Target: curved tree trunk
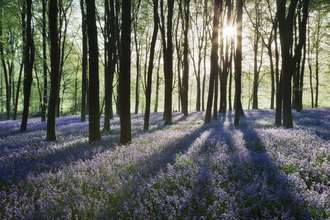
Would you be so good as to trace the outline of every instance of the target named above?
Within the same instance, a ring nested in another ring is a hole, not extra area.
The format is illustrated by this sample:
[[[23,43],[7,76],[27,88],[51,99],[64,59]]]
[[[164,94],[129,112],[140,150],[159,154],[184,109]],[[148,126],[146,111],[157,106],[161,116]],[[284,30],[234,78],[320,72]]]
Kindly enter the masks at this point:
[[[149,62],[148,71],[148,75],[146,93],[146,107],[144,121],[144,130],[149,130],[149,122],[150,108],[151,92],[152,82],[152,78],[153,64],[155,47],[157,38],[158,28],[158,24],[159,20],[158,15],[158,0],[154,0],[154,28],[151,45]]]

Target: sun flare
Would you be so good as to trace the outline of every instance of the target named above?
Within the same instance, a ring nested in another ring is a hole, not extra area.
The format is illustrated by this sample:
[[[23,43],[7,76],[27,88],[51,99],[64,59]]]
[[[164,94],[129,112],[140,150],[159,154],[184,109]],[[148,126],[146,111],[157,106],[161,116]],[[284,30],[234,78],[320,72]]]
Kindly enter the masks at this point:
[[[223,33],[224,37],[234,37],[236,32],[236,31],[235,27],[231,26],[226,26],[225,28],[224,26]]]

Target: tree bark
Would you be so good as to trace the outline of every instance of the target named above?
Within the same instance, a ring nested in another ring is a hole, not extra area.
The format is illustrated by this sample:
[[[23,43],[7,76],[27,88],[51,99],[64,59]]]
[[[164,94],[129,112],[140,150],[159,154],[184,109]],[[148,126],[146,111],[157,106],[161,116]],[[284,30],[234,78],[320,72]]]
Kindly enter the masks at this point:
[[[241,97],[241,80],[242,60],[242,26],[243,8],[243,4],[242,0],[237,0],[237,18],[236,29],[237,27],[236,34],[236,43],[237,41],[236,48],[236,53],[235,72],[235,76],[236,74],[235,81],[235,99],[236,105],[234,123],[235,126],[238,126],[239,124],[240,115],[242,110]]]
[[[1,58],[4,74],[5,78],[6,96],[6,107],[7,119],[10,119],[10,113],[11,109],[10,107],[11,95],[10,82],[8,78],[8,73],[6,64],[5,59],[5,57],[3,45],[4,40],[2,34],[3,34],[2,27],[2,15],[3,1],[1,0],[0,3],[1,5],[0,10],[1,8],[0,15],[0,48]]]
[[[146,107],[144,121],[144,130],[149,130],[149,125],[150,107],[151,96],[152,78],[153,64],[154,58],[154,54],[157,37],[158,29],[158,24],[159,20],[158,15],[158,0],[153,0],[154,4],[154,28],[151,45],[149,62],[148,71],[148,75],[146,93]]]
[[[96,11],[95,6],[95,0],[86,0],[87,6],[87,22],[88,28],[89,50],[89,97],[90,97],[89,104],[89,142],[93,142],[101,140],[100,131],[99,105],[99,76],[98,55],[99,51],[98,50],[98,46],[97,29],[95,15]]]
[[[26,41],[27,39],[26,46],[26,55],[25,59],[24,78],[24,105],[22,119],[20,131],[25,131],[27,126],[28,115],[29,109],[29,105],[31,89],[32,79],[32,74],[34,58],[34,48],[32,34],[31,30],[32,10],[32,0],[27,0],[27,20]]]
[[[292,128],[293,127],[291,107],[291,90],[292,70],[293,72],[292,63],[292,55],[290,51],[293,41],[293,21],[295,9],[298,0],[291,1],[287,17],[286,16],[286,0],[280,0],[277,2],[278,10],[279,28],[280,32],[281,46],[282,56],[283,86],[283,90],[284,94],[283,99],[283,125],[288,128]]]
[[[106,13],[105,22],[105,49],[105,100],[104,123],[104,131],[110,131],[110,119],[113,118],[112,109],[112,102],[113,80],[116,60],[115,49],[115,40],[116,42],[115,33],[115,21],[114,8],[114,4],[113,0],[109,0],[105,0],[105,15]]]
[[[131,140],[131,127],[130,104],[130,81],[131,49],[130,47],[131,39],[130,35],[131,33],[131,0],[123,0],[122,11],[122,32],[121,36],[122,48],[121,64],[120,83],[120,99],[121,97],[120,106],[120,122],[121,126],[120,137],[120,143],[124,145],[129,143]]]
[[[213,32],[211,41],[212,45],[211,52],[211,67],[210,74],[209,91],[208,95],[206,112],[205,117],[205,121],[204,123],[206,124],[211,122],[211,114],[213,95],[215,74],[217,74],[219,70],[218,61],[218,33],[219,19],[221,15],[219,11],[222,4],[222,0],[215,0],[214,3],[214,9],[213,28]]]
[[[138,114],[139,104],[139,84],[140,78],[139,80],[140,74],[140,43],[138,42],[137,35],[137,22],[134,22],[134,37],[136,53],[136,65],[137,73],[136,80],[135,97],[135,114]]]
[[[188,52],[188,43],[189,23],[189,19],[190,13],[189,8],[190,0],[184,0],[184,15],[185,19],[184,32],[184,43],[183,62],[184,70],[183,68],[182,85],[182,101],[183,99],[182,106],[182,111],[184,115],[184,116],[188,116],[188,87],[189,71]]]
[[[277,4],[278,4],[278,12],[280,35],[281,40],[282,58],[283,84],[284,91],[283,102],[283,125],[288,128],[292,128],[293,126],[291,107],[291,86],[292,74],[296,71],[296,67],[298,62],[301,58],[301,51],[305,43],[306,39],[306,27],[308,15],[308,10],[309,0],[305,0],[303,3],[303,18],[301,22],[299,22],[299,42],[294,49],[294,57],[292,49],[293,37],[293,23],[295,11],[298,0],[292,0],[289,7],[289,10],[286,14],[286,0],[279,0]]]
[[[41,120],[42,122],[46,121],[46,117],[47,99],[47,92],[48,88],[47,81],[47,47],[46,40],[47,42],[46,35],[46,10],[47,4],[46,0],[43,0],[42,2],[43,8],[42,15],[43,19],[42,24],[42,30],[43,48],[43,69],[44,79],[43,94],[42,113]]]
[[[59,90],[58,85],[59,76],[58,78],[59,70],[59,60],[58,41],[57,11],[58,11],[57,6],[57,0],[49,0],[49,28],[50,32],[51,50],[51,87],[48,107],[47,128],[47,141],[56,141],[56,126],[55,121],[56,115],[56,104]]]
[[[160,79],[159,74],[160,66],[160,62],[162,53],[160,51],[159,54],[158,63],[157,70],[156,85],[156,90],[155,105],[154,112],[158,112],[158,108],[159,96],[159,85],[160,85],[159,83]]]
[[[84,122],[86,119],[86,101],[87,81],[87,35],[87,31],[86,16],[84,6],[84,1],[82,0],[80,0],[80,4],[82,17],[82,61],[82,92],[81,111],[81,122]]]
[[[164,116],[165,122],[163,124],[168,125],[172,124],[172,92],[173,70],[173,53],[172,30],[172,23],[173,14],[174,0],[169,0],[168,3],[167,26],[166,31],[166,36],[165,34],[164,7],[163,0],[160,1],[161,13],[161,24],[160,29],[162,37],[164,58],[163,56],[164,62],[165,87],[165,97]]]

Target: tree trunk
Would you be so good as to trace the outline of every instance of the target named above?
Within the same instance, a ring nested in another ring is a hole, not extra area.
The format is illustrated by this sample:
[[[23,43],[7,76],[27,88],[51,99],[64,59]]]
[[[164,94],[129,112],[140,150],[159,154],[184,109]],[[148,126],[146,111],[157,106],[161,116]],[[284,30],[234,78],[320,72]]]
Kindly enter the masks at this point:
[[[303,107],[302,103],[303,87],[303,83],[305,67],[306,53],[306,42],[304,45],[302,62],[301,69],[300,73],[297,74],[300,74],[299,78],[300,78],[298,95],[297,102],[297,112],[301,112],[301,111]]]
[[[222,1],[220,0],[215,0],[214,3],[214,10],[213,27],[213,31],[212,38],[211,43],[212,41],[211,56],[211,67],[210,74],[209,91],[208,95],[206,112],[205,117],[205,124],[210,123],[211,121],[211,114],[213,95],[215,74],[217,74],[219,70],[218,61],[218,33],[219,19],[221,15],[218,8],[222,7]]]
[[[316,80],[315,91],[315,103],[314,105],[316,109],[318,107],[318,103],[319,87],[319,53],[317,48],[316,55],[316,65],[315,76]]]
[[[272,48],[271,41],[269,41],[268,49],[268,53],[270,61],[271,75],[271,100],[270,109],[274,109],[275,93],[275,85],[274,68],[273,59]]]
[[[80,4],[82,17],[82,60],[82,93],[81,112],[81,122],[84,122],[86,119],[86,99],[87,81],[87,38],[86,34],[87,28],[86,20],[86,16],[84,8],[84,1],[82,0],[80,0]]]
[[[310,29],[308,26],[308,63],[310,74],[310,81],[311,97],[311,105],[313,109],[314,107],[314,100],[312,80],[313,78],[312,70],[311,57],[311,52],[310,39],[310,35],[309,31]]]
[[[277,3],[278,9],[278,13],[280,36],[281,42],[282,60],[283,82],[283,90],[284,94],[283,99],[283,125],[288,128],[292,128],[293,127],[291,107],[291,84],[293,68],[292,60],[292,54],[289,52],[292,46],[293,38],[293,21],[295,10],[296,5],[298,0],[291,0],[290,9],[286,18],[286,0],[279,0]]]
[[[258,53],[259,45],[260,33],[259,35],[260,18],[258,4],[257,2],[255,5],[256,20],[255,25],[254,48],[254,75],[253,94],[253,101],[252,108],[254,109],[258,109],[258,92],[259,80],[258,61]]]
[[[188,52],[188,42],[189,22],[189,18],[190,14],[189,9],[190,0],[184,0],[184,14],[185,18],[184,33],[184,43],[183,62],[183,67],[184,65],[182,80],[182,101],[183,99],[182,106],[182,111],[184,115],[184,116],[188,116],[188,87],[189,71]]]
[[[229,80],[229,90],[228,99],[229,107],[229,111],[232,111],[232,97],[231,99],[232,95],[232,65],[233,53],[234,43],[232,39],[231,41],[231,50],[230,54],[229,69],[230,73]]]
[[[136,48],[136,67],[137,71],[136,82],[135,99],[135,114],[139,113],[138,112],[139,106],[139,85],[140,67],[139,63],[140,65],[140,43],[138,43],[137,36],[137,22],[133,22],[135,23],[134,26],[133,31],[134,29],[135,50]]]
[[[303,3],[303,17],[301,21],[299,21],[299,42],[294,49],[294,57],[292,57],[292,44],[293,22],[295,10],[298,0],[291,1],[291,2],[287,18],[285,18],[285,10],[286,0],[280,0],[278,3],[278,11],[280,32],[282,52],[283,82],[284,89],[283,108],[283,125],[288,128],[293,127],[291,107],[291,89],[291,85],[292,73],[300,70],[296,70],[297,63],[300,62],[301,56],[301,51],[306,41],[306,27],[307,23],[308,13],[309,0],[305,0]],[[300,13],[300,8],[297,12]]]
[[[99,104],[99,78],[98,55],[98,46],[97,29],[95,15],[95,0],[86,1],[87,5],[87,22],[88,28],[89,50],[89,97],[90,97],[89,104],[89,142],[99,141],[101,139],[100,132]]]
[[[235,126],[238,126],[239,124],[240,115],[242,110],[241,101],[241,80],[242,60],[242,26],[243,8],[243,4],[242,0],[237,0],[237,21],[236,26],[237,30],[235,31],[237,32],[236,37],[237,38],[236,43],[237,41],[236,48],[236,52],[235,73],[236,76],[235,79],[235,99],[236,105],[234,123]]]
[[[49,5],[49,28],[50,32],[51,50],[51,87],[48,107],[47,128],[47,141],[56,141],[56,126],[55,122],[56,106],[57,98],[59,90],[58,86],[59,62],[58,39],[57,13],[58,9],[57,8],[57,0],[50,0]]]
[[[47,92],[48,88],[47,81],[47,56],[46,31],[46,9],[47,5],[46,4],[46,0],[43,0],[42,2],[43,8],[42,15],[43,19],[42,24],[42,30],[43,48],[43,71],[44,77],[43,90],[43,94],[42,113],[41,120],[42,122],[46,121],[46,117],[47,99]]]
[[[154,112],[158,112],[158,108],[159,96],[159,84],[160,78],[159,78],[160,62],[162,53],[160,51],[159,53],[158,63],[157,70],[156,85],[156,90],[155,105]]]
[[[120,92],[121,96],[120,107],[120,122],[121,126],[120,137],[120,143],[124,145],[129,143],[131,140],[131,127],[130,104],[130,81],[131,49],[130,47],[131,39],[130,35],[131,33],[131,0],[123,0],[122,11],[122,32],[121,36],[122,48],[121,64],[120,83]]]
[[[113,81],[115,64],[116,60],[115,51],[115,28],[114,4],[113,0],[110,0],[110,5],[108,0],[105,0],[105,12],[106,16],[105,21],[105,40],[106,38],[105,47],[105,100],[104,123],[104,131],[110,131],[110,119],[113,118],[112,109],[112,101]]]
[[[163,124],[168,125],[172,124],[172,91],[173,71],[173,54],[172,31],[172,23],[173,14],[174,0],[169,0],[168,3],[167,25],[166,32],[166,38],[165,35],[164,7],[163,0],[161,0],[160,4],[161,8],[161,24],[160,28],[161,32],[163,45],[164,61],[165,88],[165,95],[164,116],[165,122]]]
[[[158,15],[158,0],[154,0],[154,28],[151,45],[149,62],[148,71],[148,75],[146,93],[146,107],[144,121],[144,130],[149,130],[149,124],[150,106],[151,96],[152,78],[153,64],[155,47],[157,38],[158,28],[158,24],[159,20]]]
[[[25,132],[27,125],[28,115],[29,109],[29,105],[31,89],[32,79],[32,74],[34,58],[34,46],[33,42],[31,29],[32,11],[32,0],[27,0],[27,20],[26,41],[27,39],[26,48],[25,66],[24,71],[24,106],[23,110],[22,121],[20,130]]]
[[[1,5],[0,10],[1,8],[0,15],[0,47],[1,59],[3,67],[5,79],[6,93],[6,107],[7,119],[10,119],[10,109],[11,93],[10,82],[8,78],[8,73],[6,64],[5,60],[5,56],[3,47],[3,43],[5,40],[3,39],[2,32],[2,15],[3,1],[0,2]]]

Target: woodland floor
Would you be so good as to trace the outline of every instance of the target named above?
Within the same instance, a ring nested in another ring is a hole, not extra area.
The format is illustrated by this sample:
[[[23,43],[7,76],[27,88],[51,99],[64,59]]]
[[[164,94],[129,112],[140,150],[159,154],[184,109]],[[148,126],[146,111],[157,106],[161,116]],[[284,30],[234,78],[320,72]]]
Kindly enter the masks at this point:
[[[0,219],[169,219],[330,219],[330,108],[306,109],[299,113],[293,112],[294,128],[290,129],[274,126],[275,110],[246,110],[239,127],[233,127],[234,111],[219,115],[218,120],[213,120],[211,124],[204,125],[205,112],[192,112],[186,118],[180,113],[173,113],[173,126],[163,126],[162,113],[151,113],[150,132],[143,131],[143,114],[132,115],[132,144],[124,146],[119,145],[119,135],[120,127],[118,115],[111,122],[111,132],[101,132],[102,140],[92,144],[88,144],[88,122],[80,122],[80,116],[68,116],[57,119],[57,142],[46,142],[46,122],[40,122],[40,118],[29,118],[26,133],[19,132],[21,120],[0,120]],[[101,128],[104,123],[101,117]]]

